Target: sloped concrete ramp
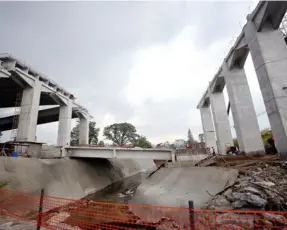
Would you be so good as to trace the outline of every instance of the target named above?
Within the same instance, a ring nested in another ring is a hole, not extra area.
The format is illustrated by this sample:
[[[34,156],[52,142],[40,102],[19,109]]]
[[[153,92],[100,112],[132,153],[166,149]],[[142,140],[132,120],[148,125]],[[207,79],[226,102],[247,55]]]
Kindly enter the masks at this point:
[[[138,188],[130,203],[135,204],[146,204],[164,206],[188,207],[188,201],[190,200],[194,201],[195,208],[203,208],[206,202],[210,200],[213,197],[211,195],[215,194],[221,191],[226,187],[234,183],[238,175],[238,171],[234,169],[210,167],[192,167],[188,168],[162,168],[141,184]],[[171,218],[175,215],[175,219],[180,219],[185,223],[184,225],[188,224],[188,213],[183,213],[180,211],[173,211],[165,209],[142,210],[144,209],[133,205],[130,210],[142,219],[148,221],[159,221],[161,217],[165,216]]]

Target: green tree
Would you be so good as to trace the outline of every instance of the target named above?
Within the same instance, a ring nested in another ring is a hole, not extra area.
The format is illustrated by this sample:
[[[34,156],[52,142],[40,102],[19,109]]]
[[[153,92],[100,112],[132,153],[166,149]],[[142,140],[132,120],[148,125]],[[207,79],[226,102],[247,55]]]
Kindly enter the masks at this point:
[[[105,146],[104,141],[101,140],[99,143],[100,146],[103,147]]]
[[[98,137],[100,129],[98,128],[96,128],[96,122],[94,121],[90,121],[89,124],[89,144],[97,144],[98,140]],[[76,126],[72,129],[71,134],[71,145],[79,145],[79,121]]]
[[[199,140],[200,142],[204,142],[204,134],[202,133],[198,135]]]
[[[135,140],[134,145],[134,147],[148,148],[152,148],[152,144],[149,142],[145,136],[140,136]]]
[[[261,130],[261,135],[264,146],[269,145],[268,140],[269,139],[272,137],[272,131],[268,128]],[[239,147],[237,138],[234,138],[233,140],[234,146],[235,146]]]
[[[188,138],[187,142],[191,147],[194,143],[195,145],[195,143],[192,133],[190,129],[188,129]]]
[[[268,138],[269,140],[272,136],[272,131],[268,128],[261,130],[261,135],[263,142],[264,146],[269,145],[268,142]]]
[[[111,141],[115,144],[120,146],[128,144],[133,144],[139,136],[136,129],[132,124],[128,123],[117,123],[113,124],[104,128],[104,130],[103,134],[106,138],[107,139]]]

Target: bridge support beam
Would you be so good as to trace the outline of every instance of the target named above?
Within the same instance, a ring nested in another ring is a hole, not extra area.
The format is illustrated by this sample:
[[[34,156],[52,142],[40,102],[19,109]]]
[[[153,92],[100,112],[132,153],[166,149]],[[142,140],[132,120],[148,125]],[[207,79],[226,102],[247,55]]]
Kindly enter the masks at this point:
[[[209,106],[205,107],[200,108],[200,111],[202,124],[204,136],[206,148],[209,148],[211,153],[212,151],[212,147],[217,153],[216,138],[213,124],[211,111]]]
[[[21,104],[21,108],[19,118],[18,128],[16,140],[19,141],[27,141],[32,142],[36,141],[36,136],[37,124],[39,107],[41,92],[42,83],[38,80],[35,80],[32,88],[27,88],[23,90],[23,92]]]
[[[230,102],[230,105],[232,113],[240,151],[250,155],[264,154],[264,147],[254,107],[250,91],[245,72],[243,68],[236,67],[232,67],[232,69],[226,71],[225,76],[225,81]]]
[[[61,105],[60,107],[59,120],[58,131],[57,146],[63,146],[70,145],[70,136],[71,128],[72,110],[72,101],[69,99],[66,105]]]
[[[253,22],[249,20],[244,28],[245,35],[251,54],[261,90],[266,109],[269,119],[274,137],[275,137],[275,144],[282,160],[287,160],[287,98],[286,94],[287,80],[287,47],[280,29],[274,29],[272,25],[267,22],[262,26],[260,31],[257,30]]]
[[[226,106],[224,97],[223,92],[218,92],[212,93],[210,92],[210,99],[211,107],[216,134],[217,140],[217,145],[218,153],[221,154],[226,154],[226,147],[228,146],[232,146],[233,144],[232,136],[228,116],[226,110]],[[209,90],[210,91],[210,87]]]
[[[80,118],[79,127],[79,144],[82,145],[86,145],[90,144],[89,141],[89,118],[87,117],[82,117]]]

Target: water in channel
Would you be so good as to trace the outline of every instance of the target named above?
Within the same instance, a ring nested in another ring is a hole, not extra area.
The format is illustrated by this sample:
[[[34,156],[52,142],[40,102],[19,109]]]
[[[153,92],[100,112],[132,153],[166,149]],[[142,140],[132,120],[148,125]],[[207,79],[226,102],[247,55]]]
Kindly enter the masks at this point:
[[[101,190],[87,196],[82,199],[84,199],[98,201],[114,202],[119,203],[127,203],[132,197],[137,188],[141,183],[144,180],[152,173],[150,172],[146,172],[144,173],[140,173],[127,178],[120,181],[115,182]]]

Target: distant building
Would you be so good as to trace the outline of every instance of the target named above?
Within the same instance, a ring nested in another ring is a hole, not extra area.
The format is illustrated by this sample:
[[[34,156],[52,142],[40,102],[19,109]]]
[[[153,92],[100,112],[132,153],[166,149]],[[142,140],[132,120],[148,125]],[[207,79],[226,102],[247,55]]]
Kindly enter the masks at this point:
[[[156,145],[156,148],[166,148],[164,149],[169,148],[170,148],[169,142],[163,142],[165,143],[160,143]]]
[[[185,145],[186,143],[184,139],[177,139],[179,140],[175,140],[174,144],[175,148],[179,149],[180,148],[185,148]]]

